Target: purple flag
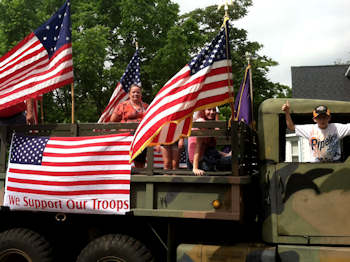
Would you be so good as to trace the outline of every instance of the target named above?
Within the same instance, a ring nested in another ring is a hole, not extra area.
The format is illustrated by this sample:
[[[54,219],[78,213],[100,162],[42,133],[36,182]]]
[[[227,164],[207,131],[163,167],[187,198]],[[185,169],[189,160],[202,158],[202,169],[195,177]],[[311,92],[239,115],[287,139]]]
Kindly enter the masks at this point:
[[[244,79],[243,80],[236,98],[235,103],[235,121],[242,121],[249,125],[252,121],[252,91],[251,89],[252,87],[250,83],[250,73],[251,67],[252,66],[248,65],[245,71]]]

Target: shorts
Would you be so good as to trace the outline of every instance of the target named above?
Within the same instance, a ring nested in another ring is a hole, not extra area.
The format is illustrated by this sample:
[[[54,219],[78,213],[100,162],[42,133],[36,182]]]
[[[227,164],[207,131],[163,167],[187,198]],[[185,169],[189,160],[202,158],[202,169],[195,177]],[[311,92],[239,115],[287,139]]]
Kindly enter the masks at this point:
[[[162,147],[167,149],[170,150],[178,150],[178,141],[175,142],[175,143],[167,145],[161,145]]]

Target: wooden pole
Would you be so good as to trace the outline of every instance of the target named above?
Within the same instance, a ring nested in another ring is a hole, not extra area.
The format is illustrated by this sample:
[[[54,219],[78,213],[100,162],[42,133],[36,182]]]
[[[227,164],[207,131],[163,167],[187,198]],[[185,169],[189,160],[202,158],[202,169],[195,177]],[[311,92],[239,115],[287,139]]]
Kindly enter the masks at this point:
[[[72,83],[71,86],[71,90],[72,106],[72,114],[71,112],[72,125],[75,121],[75,110],[74,95],[74,83]]]

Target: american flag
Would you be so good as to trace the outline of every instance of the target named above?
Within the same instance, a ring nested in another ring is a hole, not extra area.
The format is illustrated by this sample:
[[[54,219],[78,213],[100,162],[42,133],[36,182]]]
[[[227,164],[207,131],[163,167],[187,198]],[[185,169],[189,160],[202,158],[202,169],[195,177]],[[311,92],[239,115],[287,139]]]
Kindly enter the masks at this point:
[[[46,93],[54,89],[73,82],[73,67],[72,58],[71,35],[70,8],[70,3],[68,0],[49,20],[36,30],[23,39],[19,44],[6,54],[0,58],[0,110],[23,101],[27,98],[35,97],[41,94]]]
[[[141,86],[140,73],[140,66],[138,50],[137,49],[128,65],[125,71],[115,89],[111,97],[109,102],[97,123],[105,123],[109,122],[113,112],[116,105],[128,99],[129,95],[129,90],[132,84],[137,84],[135,85]]]
[[[162,153],[157,151],[154,148],[154,159],[153,164],[154,168],[163,168],[164,166],[164,161],[162,155]],[[179,168],[187,168],[187,159],[185,150],[184,150],[179,153]]]
[[[193,112],[207,108],[213,107],[233,101],[232,93],[233,93],[232,87],[233,83],[230,50],[227,37],[227,20],[220,32],[212,42],[207,46],[187,65],[172,78],[165,85],[158,93],[146,112],[135,133],[130,152],[131,158],[134,159],[145,147],[160,144],[170,144],[176,141],[182,136],[189,136],[191,131]]]
[[[122,134],[86,137],[51,137],[29,136],[14,134],[12,140],[6,180],[5,205],[9,206],[14,209],[25,209],[32,207],[27,204],[31,198],[45,203],[61,200],[61,208],[45,208],[50,211],[108,213],[125,212],[129,210],[130,176],[129,149],[132,138],[131,134]],[[75,201],[86,201],[84,210],[75,209],[68,205],[70,200]],[[15,197],[21,199],[21,205],[17,205],[12,202]],[[43,210],[43,206],[37,206],[34,210]],[[124,205],[119,204],[117,211],[116,200]],[[99,206],[97,201],[104,204]]]

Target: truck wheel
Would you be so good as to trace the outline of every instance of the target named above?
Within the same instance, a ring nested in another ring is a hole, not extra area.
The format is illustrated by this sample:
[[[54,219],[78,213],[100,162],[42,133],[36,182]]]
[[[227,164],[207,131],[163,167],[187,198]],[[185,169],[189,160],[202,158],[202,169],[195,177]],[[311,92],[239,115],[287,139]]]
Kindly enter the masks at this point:
[[[246,257],[246,262],[273,262],[277,261],[276,258],[276,250],[274,249],[267,249],[263,250],[255,250],[249,253]]]
[[[3,262],[50,262],[52,261],[50,245],[48,243],[43,237],[36,233],[30,230],[22,228],[16,228],[4,232],[0,234],[0,261]]]
[[[82,251],[78,257],[77,262],[142,262],[150,262],[154,260],[149,250],[140,242],[131,237],[124,235],[117,234],[115,235],[106,235],[94,240],[87,245]]]

